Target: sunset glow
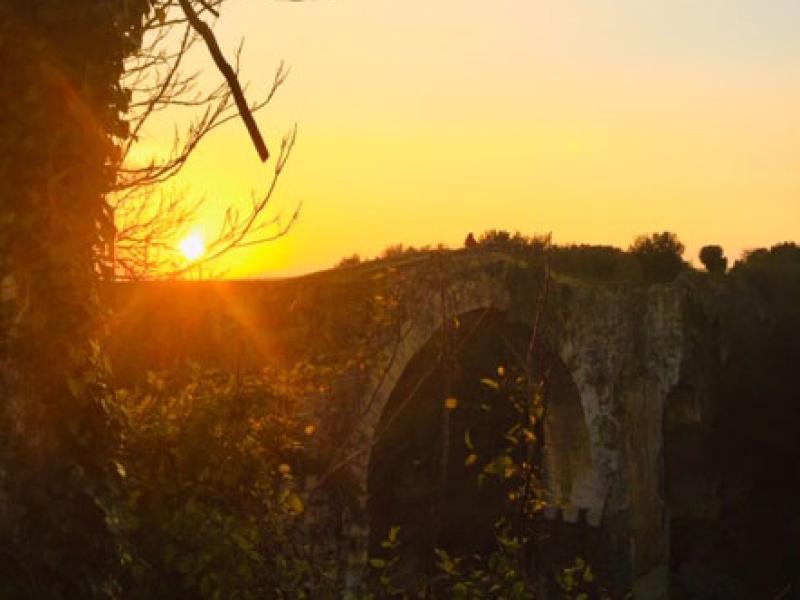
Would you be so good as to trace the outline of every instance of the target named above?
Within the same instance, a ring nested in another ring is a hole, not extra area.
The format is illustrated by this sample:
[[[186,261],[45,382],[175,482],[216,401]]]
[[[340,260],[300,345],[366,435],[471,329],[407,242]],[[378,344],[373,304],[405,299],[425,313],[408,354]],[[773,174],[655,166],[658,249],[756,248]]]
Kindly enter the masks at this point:
[[[719,243],[734,261],[744,250],[795,238],[800,222],[800,111],[800,43],[800,3],[747,0],[696,2],[574,1],[441,2],[370,0],[268,3],[245,0],[227,5],[214,29],[226,49],[246,39],[241,69],[254,99],[268,88],[274,68],[284,59],[292,72],[269,106],[257,115],[271,149],[277,150],[283,133],[298,123],[298,142],[271,204],[272,215],[304,203],[297,223],[286,237],[223,258],[221,267],[230,277],[298,274],[328,267],[348,255],[373,256],[392,243],[460,246],[467,233],[494,228],[552,234],[556,243],[610,244],[626,248],[638,234],[667,229],[676,233],[687,247],[686,258],[696,263],[700,246]],[[246,211],[252,196],[261,194],[271,165],[261,164],[241,123],[235,121],[215,132],[182,171],[176,183],[205,202],[197,219],[209,232],[218,228],[228,205]],[[161,112],[144,141],[153,152],[171,147],[174,124],[186,123],[186,111]],[[219,76],[200,51],[197,60],[206,87],[220,84]]]

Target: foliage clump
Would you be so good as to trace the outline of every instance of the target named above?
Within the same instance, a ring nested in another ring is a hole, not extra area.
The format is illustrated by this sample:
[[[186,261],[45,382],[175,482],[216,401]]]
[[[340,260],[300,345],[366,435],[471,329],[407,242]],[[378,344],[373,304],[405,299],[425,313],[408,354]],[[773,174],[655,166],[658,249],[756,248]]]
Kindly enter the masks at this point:
[[[677,277],[680,273],[689,267],[682,257],[685,248],[674,233],[667,232],[638,236],[631,245],[629,251],[637,260],[641,267],[643,275],[647,281],[655,283],[663,283],[671,281]]]
[[[4,0],[0,5],[0,53],[3,57],[3,72],[0,76],[0,179],[2,183],[0,225],[0,386],[4,400],[0,413],[0,528],[4,567],[0,567],[0,595],[63,598],[105,597],[114,592],[113,577],[118,563],[105,515],[116,476],[112,462],[119,429],[108,413],[108,371],[101,348],[104,307],[99,300],[100,277],[109,270],[104,258],[115,228],[105,196],[114,186],[120,156],[119,143],[129,132],[123,116],[130,106],[130,94],[121,83],[126,58],[139,48],[151,0],[112,1]]]
[[[728,263],[728,259],[724,255],[723,249],[717,245],[708,245],[701,248],[699,255],[701,262],[709,273],[720,274],[724,274],[727,269]]]
[[[177,381],[151,374],[148,381],[134,390],[117,392],[116,410],[125,426],[118,468],[122,479],[112,516],[123,559],[123,587],[131,598],[221,598],[312,597],[311,590],[317,590],[317,598],[337,582],[334,556],[304,519],[306,510],[305,476],[314,472],[311,449],[315,445],[316,425],[298,402],[291,401],[269,382],[280,379],[272,375],[240,377],[231,374],[195,371],[187,381]]]

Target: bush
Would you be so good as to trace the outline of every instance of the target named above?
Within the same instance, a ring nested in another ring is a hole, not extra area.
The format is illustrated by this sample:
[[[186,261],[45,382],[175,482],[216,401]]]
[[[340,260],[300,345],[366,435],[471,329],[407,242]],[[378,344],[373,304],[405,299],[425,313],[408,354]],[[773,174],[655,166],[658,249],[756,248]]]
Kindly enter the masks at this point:
[[[682,257],[685,248],[674,233],[667,232],[638,236],[628,250],[639,262],[644,276],[647,281],[654,283],[662,283],[672,281],[682,271],[689,267]]]
[[[188,383],[170,382],[151,374],[146,385],[135,391],[118,393],[116,407],[125,424],[123,452],[119,466],[122,482],[115,514],[115,524],[124,562],[123,588],[131,598],[234,598],[301,597],[313,587],[321,594],[324,578],[334,579],[334,565],[300,520],[305,508],[296,473],[309,471],[307,447],[316,429],[295,403],[286,402],[260,377],[242,379],[221,373],[196,371]]]

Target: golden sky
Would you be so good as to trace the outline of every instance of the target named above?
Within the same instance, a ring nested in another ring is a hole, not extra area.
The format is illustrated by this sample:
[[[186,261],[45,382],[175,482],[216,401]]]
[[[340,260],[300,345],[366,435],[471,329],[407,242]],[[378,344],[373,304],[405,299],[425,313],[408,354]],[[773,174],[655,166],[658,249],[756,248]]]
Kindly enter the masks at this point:
[[[460,245],[468,232],[496,228],[553,234],[556,243],[606,243],[625,247],[639,233],[668,230],[678,233],[693,260],[702,244],[719,243],[733,260],[746,248],[797,239],[800,226],[800,4],[795,0],[409,0],[311,0],[306,2],[229,0],[215,30],[229,56],[244,37],[243,75],[253,96],[266,89],[281,58],[293,71],[271,107],[257,117],[272,147],[277,148],[282,133],[298,122],[298,142],[277,194],[275,209],[304,203],[299,221],[283,240],[230,255],[223,266],[231,277],[278,276],[326,268],[348,254],[374,255],[392,243]],[[265,186],[267,176],[239,121],[212,135],[187,166],[176,184],[207,200],[196,227],[210,236],[223,205],[245,202]],[[184,113],[170,113],[157,122],[142,146],[156,149],[167,119],[180,121]],[[207,83],[217,83],[219,76],[204,55]]]

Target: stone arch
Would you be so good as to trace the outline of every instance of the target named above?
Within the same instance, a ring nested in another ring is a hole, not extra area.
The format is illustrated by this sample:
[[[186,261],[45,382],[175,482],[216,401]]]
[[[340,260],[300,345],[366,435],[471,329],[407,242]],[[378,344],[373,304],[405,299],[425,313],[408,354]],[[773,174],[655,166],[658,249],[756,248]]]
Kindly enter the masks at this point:
[[[369,465],[379,423],[393,389],[414,357],[442,326],[444,318],[450,318],[476,311],[507,310],[510,304],[511,298],[508,288],[503,280],[486,271],[480,271],[475,279],[454,278],[451,283],[442,289],[429,289],[420,294],[421,300],[413,311],[413,317],[401,325],[399,339],[396,344],[386,350],[377,359],[360,402],[361,410],[354,435],[356,444],[363,450],[354,454],[351,469],[353,478],[362,491],[358,508],[351,516],[351,522],[346,525],[346,556],[348,585],[357,585],[361,578],[363,568],[366,563],[369,537],[370,533],[367,514]]]
[[[503,448],[503,434],[518,420],[509,403],[497,402],[499,395],[481,382],[481,378],[497,376],[497,368],[501,365],[510,370],[515,355],[505,345],[510,336],[518,336],[523,346],[529,338],[530,329],[522,324],[509,321],[505,312],[478,310],[461,315],[461,336],[452,335],[457,340],[450,372],[452,376],[450,393],[458,400],[457,410],[444,410],[444,370],[439,360],[440,338],[437,334],[423,346],[408,364],[390,396],[380,423],[369,466],[368,480],[370,525],[376,528],[371,532],[373,551],[391,526],[400,525],[408,541],[418,545],[439,528],[437,540],[444,547],[469,547],[473,552],[494,542],[494,522],[505,514],[505,487],[490,478],[480,489],[474,484],[478,470],[462,466],[469,452],[463,441],[468,430],[482,461],[492,458]],[[448,454],[447,481],[442,489],[441,448],[443,417],[447,418]],[[439,492],[445,495],[446,508],[443,513],[432,513]],[[469,502],[450,502],[469,496]],[[431,547],[422,545],[417,550]]]
[[[399,342],[396,347],[386,351],[379,359],[371,377],[371,383],[364,394],[365,416],[361,425],[363,438],[372,442],[379,421],[391,393],[411,360],[436,333],[442,326],[444,317],[453,318],[479,310],[493,310],[506,311],[510,303],[510,293],[503,283],[488,277],[475,281],[458,281],[449,286],[441,293],[432,291],[426,300],[414,309],[415,317],[401,326]],[[445,307],[441,306],[444,298]]]
[[[590,401],[585,403],[580,385],[572,401],[554,404],[548,412],[544,422],[546,443],[544,462],[547,474],[548,516],[575,523],[583,512],[588,523],[597,526],[602,516],[606,489],[596,466],[597,454],[591,435],[586,409],[592,407],[592,391],[588,390]],[[414,318],[403,325],[400,342],[396,348],[385,352],[371,378],[372,382],[364,396],[365,416],[359,425],[361,443],[372,448],[378,426],[392,392],[413,359],[442,327],[444,314],[449,318],[480,311],[507,312],[511,303],[511,296],[506,281],[484,276],[477,281],[459,280],[447,288],[443,294],[431,293],[426,301],[418,306]],[[581,373],[571,353],[571,341],[559,333],[550,342],[560,365],[567,365],[559,372],[563,380],[570,379]],[[366,451],[360,456],[355,475],[366,493],[371,451]],[[365,521],[357,531],[362,538],[370,535]],[[366,511],[367,495],[362,496],[362,509]],[[446,305],[442,311],[442,297]]]
[[[383,461],[382,475],[375,479],[375,453],[368,467],[369,503],[365,506],[368,525],[363,543],[373,552],[380,552],[380,544],[391,526],[400,525],[405,552],[412,547],[401,563],[409,566],[402,576],[412,578],[424,570],[434,538],[438,547],[465,554],[484,554],[495,547],[494,524],[499,517],[511,515],[503,486],[497,482],[494,489],[479,491],[474,485],[477,471],[469,472],[462,467],[465,455],[455,458],[451,450],[445,496],[445,513],[431,513],[431,502],[441,488],[437,449],[429,440],[438,441],[441,431],[437,418],[441,413],[441,395],[440,380],[431,388],[422,391],[417,403],[409,406],[404,424],[394,431],[380,427],[378,431],[391,438],[385,442],[380,439],[374,448]],[[559,351],[545,343],[547,356],[542,357],[550,374],[550,388],[547,393],[543,435],[544,443],[542,462],[546,477],[544,495],[548,508],[537,526],[540,535],[530,553],[531,567],[545,579],[569,565],[579,556],[589,560],[600,584],[617,591],[623,591],[628,580],[627,534],[614,536],[616,524],[593,522],[591,502],[581,495],[586,480],[593,481],[596,476],[592,460],[590,436],[578,388],[567,365],[562,362]],[[408,364],[385,408],[387,418],[393,416],[398,405],[435,354],[427,346],[433,345],[431,339]],[[476,382],[485,375],[470,363],[462,369],[464,376]],[[462,445],[462,431],[452,421],[449,430],[453,444]],[[529,339],[530,329],[525,323],[509,321],[519,328],[524,344]],[[459,411],[465,406],[466,395],[457,383],[454,390],[459,400]],[[448,500],[466,491],[470,495],[455,508]],[[485,336],[476,336],[477,348],[487,348]],[[410,453],[395,444],[399,442],[417,446]],[[498,439],[508,429],[508,425],[495,428]],[[507,311],[492,311],[501,319],[508,317]],[[460,317],[469,330],[469,314]],[[438,537],[426,539],[425,535],[436,530]],[[391,516],[378,514],[383,510],[390,510]],[[464,479],[473,485],[465,491]],[[450,470],[462,472],[453,478]],[[422,375],[436,380],[437,374]],[[497,360],[514,360],[510,355]],[[487,328],[496,325],[487,319]],[[410,440],[411,435],[424,440]],[[421,410],[426,403],[429,411]],[[420,424],[413,428],[408,423]]]
[[[595,481],[590,448],[590,436],[578,389],[572,378],[572,373],[562,361],[560,353],[550,340],[546,340],[541,357],[549,367],[550,381],[543,431],[545,443],[542,465],[546,474],[546,489],[544,497],[549,504],[548,516],[559,517],[571,525],[570,536],[580,544],[589,540],[579,529],[583,526],[598,525],[587,512],[593,507],[586,497],[586,482]],[[420,364],[428,364],[432,358],[431,352],[425,353],[426,346],[440,331],[443,319],[431,319],[426,328],[417,329],[406,349],[408,353],[401,362],[403,367],[386,379],[388,391],[386,400],[380,404],[385,412],[390,410],[392,393],[404,382],[408,369],[420,370]],[[509,311],[496,307],[486,306],[481,303],[461,303],[467,310],[459,316],[466,322],[470,314],[490,312],[507,320]],[[516,322],[515,328],[524,328],[522,347],[526,347],[530,336],[531,325],[521,320]],[[398,469],[393,474],[400,479],[405,475],[403,467],[407,465],[400,461]],[[495,515],[489,519],[489,535],[493,538]],[[581,509],[586,509],[586,518],[583,524],[577,524]],[[478,381],[479,375],[473,371],[469,376]],[[383,523],[383,529],[387,529],[393,523]],[[456,443],[463,444],[459,433]],[[366,468],[370,474],[371,463],[367,463]],[[597,533],[594,538],[600,539],[603,534]],[[499,429],[500,438],[506,429]],[[373,485],[372,490],[383,488]],[[416,418],[422,411],[413,413]],[[381,430],[377,426],[372,432]]]
[[[610,533],[618,550],[614,569],[622,590],[632,581],[648,580],[648,589],[660,586],[666,535],[663,525],[665,511],[657,477],[663,456],[661,424],[667,393],[677,380],[682,348],[681,292],[677,287],[659,286],[648,288],[583,283],[554,276],[556,322],[550,342],[576,389],[576,402],[553,408],[545,423],[549,440],[545,455],[550,501],[548,516],[598,530],[600,537]],[[381,418],[391,394],[412,359],[438,331],[446,318],[481,310],[508,311],[513,300],[506,279],[485,274],[476,279],[462,279],[448,286],[443,294],[433,290],[413,309],[414,318],[404,324],[398,348],[385,353],[362,400],[365,417],[358,425],[361,442],[370,450]],[[366,495],[362,497],[360,525],[352,530],[355,563],[365,563],[368,534]],[[355,475],[366,491],[370,452],[362,452]]]

